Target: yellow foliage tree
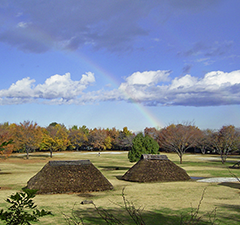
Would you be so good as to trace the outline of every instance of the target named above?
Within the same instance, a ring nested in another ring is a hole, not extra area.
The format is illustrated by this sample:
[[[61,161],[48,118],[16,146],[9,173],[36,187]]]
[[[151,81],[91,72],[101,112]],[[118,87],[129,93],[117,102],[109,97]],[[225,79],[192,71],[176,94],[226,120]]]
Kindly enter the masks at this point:
[[[38,126],[37,123],[34,123],[29,121],[25,121],[22,123],[19,124],[21,125],[11,124],[10,127],[10,132],[14,141],[14,150],[17,151],[26,151],[27,155],[26,156],[28,160],[29,158],[29,152],[34,150],[39,149],[41,142],[43,133],[41,127]]]

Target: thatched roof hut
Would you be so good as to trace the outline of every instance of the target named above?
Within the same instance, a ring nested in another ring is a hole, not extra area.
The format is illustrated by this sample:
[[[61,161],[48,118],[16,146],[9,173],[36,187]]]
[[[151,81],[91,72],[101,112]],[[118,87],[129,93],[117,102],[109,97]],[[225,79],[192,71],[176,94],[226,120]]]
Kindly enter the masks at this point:
[[[146,155],[142,155],[141,159],[122,176],[122,179],[127,181],[140,182],[155,182],[176,181],[182,181],[189,180],[191,179],[188,175],[185,170],[181,168],[171,161],[170,161],[166,155],[158,155],[144,154]]]
[[[102,191],[114,189],[112,185],[94,165],[88,160],[74,160],[72,161],[50,161],[34,176],[27,182],[27,189],[38,189],[38,194],[55,193],[80,192],[85,192]]]

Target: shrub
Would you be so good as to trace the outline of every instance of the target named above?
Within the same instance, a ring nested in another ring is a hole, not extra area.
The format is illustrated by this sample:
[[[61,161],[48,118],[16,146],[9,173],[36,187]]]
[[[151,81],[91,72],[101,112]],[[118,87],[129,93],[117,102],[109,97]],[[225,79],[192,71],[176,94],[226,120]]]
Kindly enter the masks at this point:
[[[6,201],[7,202],[11,204],[11,205],[6,212],[2,208],[0,211],[0,219],[6,222],[7,225],[22,225],[26,224],[30,225],[31,223],[29,222],[34,222],[38,221],[38,218],[47,215],[51,215],[53,214],[49,211],[45,211],[43,208],[41,211],[37,209],[37,205],[35,205],[32,199],[34,198],[37,191],[37,190],[22,189],[24,190],[22,192],[11,195]]]
[[[158,144],[154,139],[147,135],[143,136],[143,133],[139,133],[133,140],[132,147],[133,148],[129,151],[128,156],[130,162],[135,162],[139,160],[140,160],[142,154],[157,154],[159,149],[159,145]]]

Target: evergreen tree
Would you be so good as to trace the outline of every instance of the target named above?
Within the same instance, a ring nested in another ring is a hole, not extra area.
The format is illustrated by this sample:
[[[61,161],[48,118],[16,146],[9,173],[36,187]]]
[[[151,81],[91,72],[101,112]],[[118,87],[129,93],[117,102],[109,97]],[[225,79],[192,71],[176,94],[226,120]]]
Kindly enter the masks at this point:
[[[140,160],[142,154],[157,154],[159,149],[159,145],[158,144],[154,139],[147,135],[143,137],[143,133],[138,133],[133,140],[132,144],[132,148],[128,153],[128,157],[130,162],[135,162],[139,160]]]

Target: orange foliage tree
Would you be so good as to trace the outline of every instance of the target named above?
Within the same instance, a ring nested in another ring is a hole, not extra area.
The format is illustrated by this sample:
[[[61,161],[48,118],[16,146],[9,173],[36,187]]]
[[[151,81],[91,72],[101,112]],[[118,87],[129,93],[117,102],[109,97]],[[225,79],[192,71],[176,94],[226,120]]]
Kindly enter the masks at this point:
[[[4,155],[5,157],[9,157],[11,154],[13,150],[13,143],[12,145],[13,140],[11,135],[9,131],[9,124],[7,123],[5,123],[0,125],[0,143],[3,143],[0,146],[0,154]]]
[[[42,131],[41,127],[36,124],[38,123],[34,123],[29,121],[25,121],[22,123],[19,124],[21,125],[11,124],[10,127],[10,132],[14,141],[14,150],[17,151],[26,151],[26,158],[29,159],[29,152],[39,149],[41,143],[42,137]]]
[[[95,149],[102,150],[111,149],[112,147],[112,140],[110,136],[108,134],[107,130],[99,128],[100,129],[95,128],[92,130],[90,130],[89,135],[89,142],[90,146],[91,146]]]

